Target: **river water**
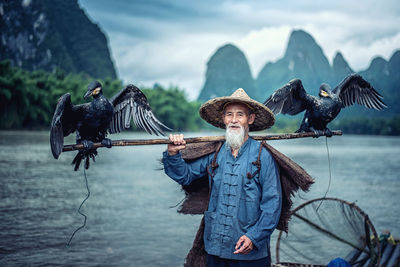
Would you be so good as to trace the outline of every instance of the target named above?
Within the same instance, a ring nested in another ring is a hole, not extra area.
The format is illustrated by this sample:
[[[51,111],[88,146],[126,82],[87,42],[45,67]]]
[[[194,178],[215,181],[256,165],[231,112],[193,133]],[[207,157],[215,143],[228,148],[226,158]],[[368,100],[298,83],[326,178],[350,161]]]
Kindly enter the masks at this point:
[[[0,266],[26,265],[31,266],[54,265],[93,266],[181,266],[192,243],[202,216],[181,215],[177,213],[175,205],[181,201],[184,195],[179,186],[159,170],[158,160],[165,149],[165,145],[133,147],[100,148],[97,159],[86,172],[91,194],[81,210],[87,215],[87,226],[77,233],[69,247],[67,242],[75,229],[82,225],[83,219],[76,210],[87,195],[83,169],[75,172],[70,164],[76,152],[63,153],[57,161],[51,156],[48,132],[0,131]],[[400,152],[400,138],[375,136],[335,136],[328,141],[332,179],[328,196],[354,202],[368,214],[378,233],[389,228],[395,237],[400,237]],[[307,138],[269,142],[273,146],[293,159],[309,172],[316,180],[309,193],[303,193],[295,199],[295,206],[307,200],[323,196],[329,184],[329,168],[325,138]],[[129,133],[111,137],[117,139],[151,138],[151,136],[139,133]],[[205,133],[189,133],[188,136],[201,136]],[[69,144],[75,140],[71,137],[65,141]],[[222,133],[206,133],[211,135],[218,135]]]

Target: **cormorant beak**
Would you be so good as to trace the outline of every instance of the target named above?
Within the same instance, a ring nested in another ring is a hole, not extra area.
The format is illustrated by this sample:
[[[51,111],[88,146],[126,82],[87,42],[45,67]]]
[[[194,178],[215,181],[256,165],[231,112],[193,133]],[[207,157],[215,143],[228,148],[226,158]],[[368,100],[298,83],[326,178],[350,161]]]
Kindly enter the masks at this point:
[[[323,97],[329,97],[329,95],[326,91],[322,90],[320,92],[320,96]]]
[[[84,94],[84,99],[86,99],[90,96],[92,95],[93,91],[87,91],[85,95]]]
[[[102,90],[100,89],[102,88],[98,87],[93,90],[87,91],[85,95],[84,94],[84,99],[86,99],[91,96],[93,95],[94,96],[98,94],[100,94],[98,93]]]

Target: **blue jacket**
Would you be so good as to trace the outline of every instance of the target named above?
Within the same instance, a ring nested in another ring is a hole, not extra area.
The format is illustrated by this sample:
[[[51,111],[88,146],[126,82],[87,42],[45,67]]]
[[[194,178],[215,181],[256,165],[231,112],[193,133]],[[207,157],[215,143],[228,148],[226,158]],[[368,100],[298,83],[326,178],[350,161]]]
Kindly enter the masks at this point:
[[[260,143],[250,138],[242,146],[236,158],[232,156],[230,149],[224,143],[219,152],[217,158],[218,167],[212,180],[211,194],[208,209],[205,213],[205,224],[204,237],[205,249],[208,254],[215,255],[226,259],[251,260],[259,259],[268,256],[270,237],[279,220],[282,200],[280,182],[275,161],[266,149],[262,149],[261,158],[261,171],[251,179],[247,178],[247,172],[253,174],[258,168],[251,163],[257,160]],[[211,164],[214,154],[210,154],[190,163],[186,163],[179,154],[170,157],[165,150],[163,158],[165,173],[180,184],[185,185],[189,184],[194,180],[207,174],[207,166]],[[254,249],[248,254],[234,254],[236,242],[244,234],[253,241]]]

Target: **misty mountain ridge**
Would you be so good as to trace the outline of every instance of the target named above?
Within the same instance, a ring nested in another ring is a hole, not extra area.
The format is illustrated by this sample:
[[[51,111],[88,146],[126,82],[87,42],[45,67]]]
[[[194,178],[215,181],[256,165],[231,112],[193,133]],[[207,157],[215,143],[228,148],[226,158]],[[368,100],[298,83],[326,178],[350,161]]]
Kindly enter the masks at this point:
[[[97,24],[91,22],[76,0],[52,0],[30,1],[16,0],[12,1],[0,0],[0,60],[9,59],[13,65],[30,71],[42,69],[48,71],[53,71],[57,68],[74,73],[84,73],[92,77],[110,78],[115,79],[117,75],[109,51],[107,39]]]
[[[210,59],[207,64],[206,81],[204,86],[198,98],[201,101],[206,101],[217,96],[231,95],[238,87],[246,88],[246,91],[250,97],[257,97],[257,88],[251,74],[250,67],[244,53],[234,45],[228,44],[218,49]]]
[[[255,79],[252,78],[248,62],[243,53],[238,48],[231,44],[221,47],[210,59],[207,65],[206,81],[199,97],[199,101],[204,101],[216,96],[228,95],[236,89],[240,87],[244,88],[249,95],[262,103],[276,90],[295,78],[300,78],[305,89],[309,94],[316,96],[322,83],[327,83],[333,88],[350,74],[355,73],[340,52],[336,54],[331,65],[321,48],[311,35],[302,30],[294,30],[291,34],[283,57],[274,62],[267,62],[261,70]],[[382,116],[400,114],[400,109],[396,103],[400,100],[400,90],[399,86],[400,80],[400,49],[387,61],[381,57],[375,57],[366,70],[358,72],[384,97],[384,102],[390,107],[380,112],[362,107],[357,104],[342,110],[347,115],[356,116],[361,115]],[[236,54],[241,56],[229,56],[225,49],[236,50]],[[225,84],[235,88],[226,89]],[[241,74],[240,70],[247,70]],[[255,81],[252,87],[251,80]],[[249,89],[244,85],[249,84]],[[232,81],[237,81],[236,85]]]

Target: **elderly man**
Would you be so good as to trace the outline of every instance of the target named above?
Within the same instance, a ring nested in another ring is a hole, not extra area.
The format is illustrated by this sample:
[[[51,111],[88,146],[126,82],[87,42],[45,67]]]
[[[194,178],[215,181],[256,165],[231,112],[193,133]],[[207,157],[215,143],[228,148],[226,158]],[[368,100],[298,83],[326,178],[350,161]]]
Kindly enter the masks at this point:
[[[201,117],[216,127],[226,128],[226,141],[218,151],[187,164],[182,158],[179,151],[185,148],[185,141],[182,135],[170,135],[170,140],[174,143],[169,145],[163,156],[163,160],[166,174],[180,184],[185,185],[209,173],[210,195],[208,209],[205,213],[204,243],[207,254],[207,266],[270,266],[270,237],[279,220],[282,200],[280,182],[275,161],[267,150],[262,147],[260,143],[249,137],[248,132],[252,130],[263,130],[273,125],[274,117],[271,111],[260,103],[249,98],[243,89],[238,89],[231,96],[215,98],[206,102],[200,109]]]

